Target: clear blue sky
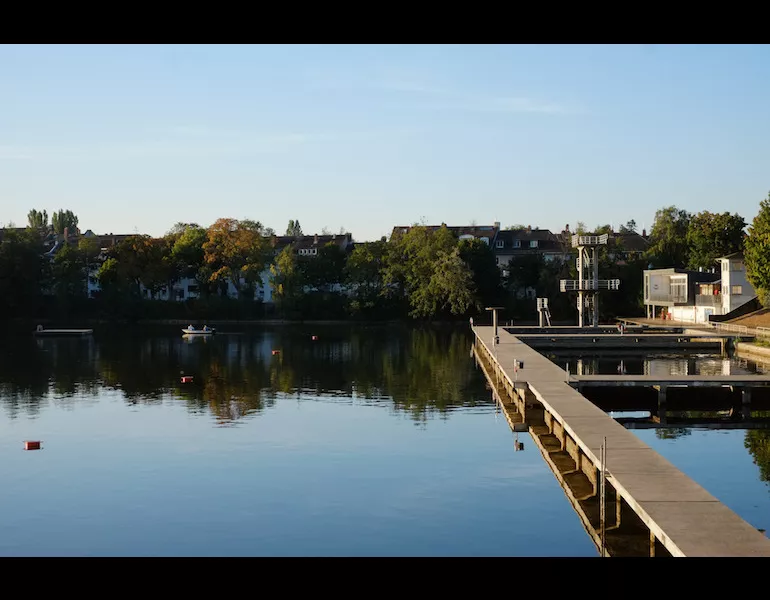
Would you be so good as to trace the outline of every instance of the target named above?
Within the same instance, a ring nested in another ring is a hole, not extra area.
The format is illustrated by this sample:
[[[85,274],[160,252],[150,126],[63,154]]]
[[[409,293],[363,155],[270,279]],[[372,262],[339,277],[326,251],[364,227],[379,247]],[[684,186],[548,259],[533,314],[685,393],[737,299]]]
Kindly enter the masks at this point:
[[[0,224],[24,225],[29,209],[71,209],[79,216],[81,228],[97,232],[164,234],[177,220],[208,225],[220,217],[256,219],[282,234],[289,219],[299,219],[306,234],[344,228],[360,241],[377,239],[397,224],[428,223],[529,225],[558,230],[583,220],[588,226],[634,220],[649,231],[656,209],[672,204],[690,211],[738,212],[750,223],[770,188],[770,68],[770,46],[352,46],[194,46],[0,45]]]

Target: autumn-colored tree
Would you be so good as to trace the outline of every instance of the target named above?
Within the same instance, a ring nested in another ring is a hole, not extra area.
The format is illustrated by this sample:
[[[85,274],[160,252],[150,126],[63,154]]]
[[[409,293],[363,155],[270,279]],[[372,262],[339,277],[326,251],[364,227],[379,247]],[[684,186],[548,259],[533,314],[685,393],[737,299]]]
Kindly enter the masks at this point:
[[[209,227],[207,241],[203,244],[205,262],[211,267],[212,271],[210,278],[211,282],[230,282],[237,291],[240,297],[253,297],[253,291],[260,281],[267,259],[267,240],[262,236],[263,230],[262,225],[255,221],[224,218],[218,220]]]

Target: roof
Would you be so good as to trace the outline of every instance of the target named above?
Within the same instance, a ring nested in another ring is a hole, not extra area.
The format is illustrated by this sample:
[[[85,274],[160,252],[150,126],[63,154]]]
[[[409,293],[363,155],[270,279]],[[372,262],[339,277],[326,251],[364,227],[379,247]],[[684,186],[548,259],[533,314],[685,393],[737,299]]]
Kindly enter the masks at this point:
[[[678,268],[664,268],[660,269],[645,269],[644,273],[667,275],[688,275],[688,281],[694,283],[713,283],[721,278],[721,273],[713,273],[706,271],[689,270]]]
[[[494,250],[498,253],[522,253],[534,251],[539,252],[550,250],[556,252],[563,252],[562,240],[548,229],[517,229],[515,230],[502,230],[498,233]],[[538,241],[537,248],[530,248],[529,241]],[[514,243],[517,239],[520,243],[520,247],[514,247]]]
[[[743,259],[744,257],[743,252],[738,251],[740,252],[736,252],[717,258],[716,261],[728,259],[726,260],[737,259]]]
[[[334,243],[344,250],[352,246],[353,242],[351,233],[343,234],[319,235],[291,236],[273,236],[271,242],[277,252],[289,245],[293,245],[295,249],[316,248],[322,247],[329,243]]]
[[[436,231],[442,227],[445,227],[459,237],[469,235],[478,238],[486,237],[491,240],[495,238],[499,231],[498,227],[494,225],[484,225],[450,226],[442,223],[441,225],[418,225],[432,231]],[[414,225],[412,226],[395,226],[392,231],[391,237],[396,234],[408,232]]]
[[[615,233],[612,235],[613,239],[622,244],[623,250],[634,252],[643,252],[647,250],[650,244],[649,239],[637,233],[634,232],[630,233]]]

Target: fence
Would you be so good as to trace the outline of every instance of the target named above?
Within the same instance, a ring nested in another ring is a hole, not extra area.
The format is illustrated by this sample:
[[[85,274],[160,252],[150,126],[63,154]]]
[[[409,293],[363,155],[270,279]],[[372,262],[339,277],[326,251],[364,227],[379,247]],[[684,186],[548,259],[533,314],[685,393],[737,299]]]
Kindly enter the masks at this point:
[[[715,322],[709,322],[710,326],[719,331],[732,332],[747,335],[753,335],[759,337],[765,337],[770,338],[770,328],[766,327],[762,327],[750,328],[746,326]]]

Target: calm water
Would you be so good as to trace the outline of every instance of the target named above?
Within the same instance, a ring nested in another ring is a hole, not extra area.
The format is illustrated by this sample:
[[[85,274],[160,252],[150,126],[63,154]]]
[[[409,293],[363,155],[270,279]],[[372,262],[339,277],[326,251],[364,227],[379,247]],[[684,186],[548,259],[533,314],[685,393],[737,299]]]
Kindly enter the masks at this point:
[[[234,331],[208,339],[184,340],[176,327],[127,332],[98,329],[92,339],[35,339],[28,335],[0,340],[0,556],[594,556],[598,553],[528,435],[520,435],[525,451],[514,452],[514,435],[495,407],[471,356],[468,331],[384,328],[294,327]],[[770,529],[770,438],[767,431],[674,429],[634,430],[641,438],[756,527]],[[703,355],[624,358],[627,372],[757,370],[750,364]],[[618,357],[583,356],[585,372],[615,372]],[[23,440],[43,440],[42,451],[23,451]],[[558,363],[573,360],[571,373],[578,365],[576,356],[551,357]],[[182,384],[181,375],[192,375],[193,383]]]
[[[40,339],[28,335],[0,340],[0,556],[382,556],[597,556],[596,550],[547,466],[526,435],[524,452],[514,452],[514,434],[497,410],[471,357],[469,332],[324,327],[237,331],[207,339],[184,340],[177,327],[129,332],[97,329],[92,339]],[[43,440],[41,451],[23,451],[23,440]],[[191,384],[180,383],[181,374],[194,376]]]

